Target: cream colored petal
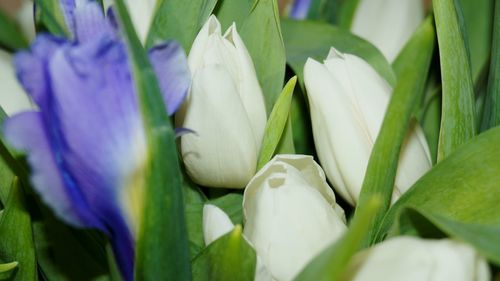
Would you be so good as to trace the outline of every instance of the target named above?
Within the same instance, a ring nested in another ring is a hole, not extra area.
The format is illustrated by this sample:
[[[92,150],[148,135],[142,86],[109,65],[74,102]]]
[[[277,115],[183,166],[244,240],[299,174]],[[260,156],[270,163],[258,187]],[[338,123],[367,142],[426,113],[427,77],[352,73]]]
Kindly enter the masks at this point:
[[[138,36],[142,43],[146,43],[147,36],[151,26],[155,12],[157,0],[125,0],[130,15]]]
[[[360,0],[354,16],[351,29],[353,33],[358,35],[366,39],[379,48],[390,63],[394,60],[416,29],[424,19],[424,5],[422,0]]]
[[[4,51],[0,50],[0,105],[7,115],[12,115],[19,112],[33,109],[34,107],[26,93],[19,83],[16,77],[12,59],[11,55]]]
[[[243,188],[255,172],[258,152],[254,142],[252,130],[244,109],[236,92],[236,87],[230,76],[229,72],[221,65],[211,65],[198,70],[194,75],[191,91],[183,109],[176,117],[181,126],[193,130],[197,134],[186,134],[181,137],[181,146],[182,156],[188,173],[195,182],[204,186],[212,187]]]
[[[335,209],[337,204],[331,202],[333,195],[329,194],[327,199],[322,195],[324,184],[311,186],[311,182],[322,181],[321,174],[316,174],[320,179],[310,180],[316,168],[311,156],[296,156],[280,155],[274,158],[256,174],[245,190],[243,205],[246,222],[244,232],[246,236],[252,243],[263,262],[276,280],[291,280],[316,255],[327,246],[341,236],[346,229],[344,219],[338,215]]]
[[[216,206],[210,204],[206,204],[203,208],[203,230],[205,245],[209,246],[208,245],[222,236],[230,232],[234,227],[234,225],[227,214],[222,210]]]

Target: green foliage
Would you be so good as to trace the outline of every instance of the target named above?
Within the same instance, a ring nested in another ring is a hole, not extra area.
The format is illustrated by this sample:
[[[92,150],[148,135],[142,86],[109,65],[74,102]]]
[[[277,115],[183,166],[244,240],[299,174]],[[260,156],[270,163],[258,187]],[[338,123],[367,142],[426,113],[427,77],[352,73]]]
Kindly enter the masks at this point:
[[[198,32],[212,12],[218,0],[159,0],[157,4],[157,8],[148,36],[146,45],[149,47],[153,46],[156,42],[173,39],[178,41],[186,51],[189,51],[194,40]]]
[[[191,274],[187,229],[185,221],[182,176],[179,165],[175,141],[175,135],[164,105],[163,99],[147,55],[136,35],[125,4],[123,0],[116,0],[115,4],[128,47],[133,74],[145,130],[148,150],[147,165],[145,172],[145,203],[139,228],[136,246],[135,273],[136,280],[191,280]]]
[[[409,221],[407,215],[403,224],[398,223],[399,216],[406,210],[411,210],[419,214],[447,235],[470,244],[496,264],[500,265],[500,206],[499,202],[500,192],[498,185],[500,181],[500,167],[498,143],[500,143],[500,127],[497,127],[475,138],[469,143],[458,149],[432,169],[398,200],[388,213],[378,231],[377,242],[389,235],[403,234],[407,232],[421,232],[427,230],[422,228],[422,220],[415,218]]]
[[[298,76],[299,80],[303,82],[303,68],[306,61],[309,57],[321,62],[325,59],[331,47],[334,47],[342,52],[357,55],[366,61],[383,77],[387,80],[390,85],[394,86],[396,82],[396,77],[391,67],[380,51],[371,44],[364,40],[344,30],[326,23],[308,21],[282,20],[283,37],[285,41],[287,62]]]
[[[493,39],[493,43],[491,51],[491,59],[487,93],[485,100],[482,124],[482,129],[485,130],[500,125],[500,1],[496,1],[495,6],[495,15]]]
[[[467,142],[476,134],[475,111],[474,92],[468,51],[466,47],[466,38],[462,26],[460,5],[454,0],[434,0],[433,5],[438,38],[442,81],[442,104],[441,127],[438,151],[438,161],[442,160],[463,144]]]
[[[283,131],[289,118],[289,116],[293,93],[297,79],[294,75],[285,86],[280,96],[275,104],[270,116],[267,122],[257,167],[258,170],[264,166],[273,156],[276,149],[282,137]]]
[[[255,252],[242,235],[242,229],[239,224],[231,232],[223,236],[212,243],[198,256],[193,260],[193,280],[198,281],[210,281],[214,280],[221,281],[231,281],[235,280],[248,281],[253,281],[255,272],[256,258]]]
[[[46,30],[52,34],[66,37],[70,37],[70,32],[66,24],[65,19],[58,0],[33,0],[37,8],[35,16],[37,31],[42,31]]]
[[[263,91],[266,104],[267,113],[270,113],[281,91],[283,84],[285,72],[285,51],[282,38],[277,5],[276,0],[257,0],[253,6],[249,15],[243,23],[240,32],[242,38],[252,58],[254,64],[258,79]]]
[[[401,148],[408,131],[412,114],[416,108],[417,103],[423,95],[435,43],[435,34],[432,19],[428,18],[415,33],[403,50],[395,63],[395,68],[400,73],[398,83],[395,88],[387,109],[380,131],[373,148],[368,165],[358,203],[356,213],[361,212],[372,197],[377,196],[382,199],[382,205],[371,223],[369,239],[373,239],[375,235],[374,231],[379,225],[390,206]],[[366,245],[370,244],[371,240],[367,240]]]
[[[10,18],[0,9],[0,46],[7,48],[9,50],[14,51],[25,48],[29,45],[21,30],[18,24],[14,20]]]
[[[335,24],[337,20],[337,16],[339,5],[338,0],[311,0],[310,7],[307,16],[308,19],[315,20],[323,21]]]
[[[223,30],[225,30],[235,21],[237,28],[241,27],[246,18],[249,14],[252,8],[254,0],[240,0],[236,1],[232,0],[219,0],[214,12],[221,24]]]

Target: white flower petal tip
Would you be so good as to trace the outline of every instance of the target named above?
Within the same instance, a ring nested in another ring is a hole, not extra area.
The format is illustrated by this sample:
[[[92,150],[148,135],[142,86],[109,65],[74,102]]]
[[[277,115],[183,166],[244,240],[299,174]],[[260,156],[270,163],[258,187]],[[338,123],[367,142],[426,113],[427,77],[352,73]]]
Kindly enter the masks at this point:
[[[309,58],[304,68],[304,78],[309,102],[314,141],[320,161],[330,181],[337,192],[350,204],[355,205],[358,199],[369,158],[375,141],[378,135],[390,98],[392,90],[388,83],[366,62],[357,56],[349,54],[344,54],[331,47],[329,54],[323,65]],[[394,201],[431,168],[431,163],[429,149],[421,128],[416,121],[412,122],[401,152],[395,186]]]
[[[205,204],[203,208],[203,230],[205,245],[208,245],[222,236],[232,231],[235,226],[234,225],[227,214],[217,206],[209,204]]]
[[[324,173],[311,156],[297,155],[277,155],[256,174],[247,186],[244,193],[243,208],[246,221],[244,232],[246,236],[253,244],[257,252],[275,280],[292,280],[309,261],[323,249],[342,235],[346,229],[344,212],[336,202],[334,194],[326,182]]]
[[[234,23],[222,36],[220,23],[215,16],[211,16],[203,27],[194,42],[188,57],[188,63],[193,76],[191,88],[187,100],[176,115],[176,127],[185,127],[197,132],[199,136],[191,135],[185,135],[181,137],[180,145],[184,162],[189,176],[197,183],[204,186],[218,188],[244,188],[255,172],[261,144],[267,119],[263,94],[259,84],[251,58],[245,46],[238,33]]]
[[[412,281],[452,280],[457,281],[490,281],[490,272],[486,260],[482,257],[470,246],[449,239],[437,240],[426,240],[414,237],[406,237],[402,236],[390,239],[358,254],[353,258],[348,267],[349,277],[343,280],[350,281],[365,281],[374,280],[397,281],[401,280]]]

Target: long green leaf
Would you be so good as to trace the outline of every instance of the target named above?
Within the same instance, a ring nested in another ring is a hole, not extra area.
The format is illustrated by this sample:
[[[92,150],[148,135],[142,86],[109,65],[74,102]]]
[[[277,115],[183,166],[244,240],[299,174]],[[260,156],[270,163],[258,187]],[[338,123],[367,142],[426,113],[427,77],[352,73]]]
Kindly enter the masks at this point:
[[[18,24],[14,20],[10,18],[0,9],[0,45],[12,51],[14,51],[28,47],[28,43],[21,30]]]
[[[242,229],[239,224],[231,232],[218,239],[211,244],[197,257],[193,260],[193,280],[200,281],[232,281],[236,280],[247,281],[253,281],[255,272],[256,260],[256,256],[255,252],[242,235]]]
[[[476,133],[474,91],[469,56],[466,46],[465,36],[462,28],[461,13],[461,9],[457,0],[434,0],[433,3],[438,40],[441,66],[442,86],[442,108],[441,127],[438,151],[438,161],[443,160],[457,148],[471,139]]]
[[[339,16],[339,23],[340,27],[342,27],[348,30],[351,28],[352,22],[357,8],[360,0],[345,0],[342,5],[341,8]]]
[[[63,13],[61,10],[61,8],[59,0],[34,0],[35,6],[37,7],[35,16],[35,20],[37,27],[37,31],[43,31],[45,30],[52,34],[60,36],[69,37],[71,36],[69,29],[67,28]]]
[[[319,281],[333,281],[340,280],[351,258],[363,245],[363,243],[367,238],[370,222],[378,211],[382,203],[381,198],[375,196],[369,200],[362,211],[353,220],[346,234],[338,241],[324,250],[321,254],[314,258],[293,281],[308,281],[312,280]]]
[[[495,0],[483,0],[479,1],[461,0],[459,2],[463,9],[463,17],[465,29],[467,36],[467,43],[470,53],[472,75],[474,82],[476,82],[484,66],[487,66],[488,58],[490,54],[492,40],[493,14]]]
[[[126,7],[123,0],[116,0],[115,3],[128,46],[130,60],[144,126],[148,148],[148,160],[145,172],[145,186],[144,207],[141,222],[139,228],[136,249],[135,274],[136,280],[191,280],[191,274],[187,230],[185,221],[182,177],[178,161],[174,132],[165,108],[155,75],[148,60],[147,55],[136,35]]]
[[[367,41],[356,36],[344,30],[329,24],[309,21],[282,20],[282,25],[283,35],[286,51],[287,62],[298,76],[300,81],[303,82],[303,69],[306,59],[310,57],[319,61],[323,61],[326,57],[329,51],[332,46],[342,52],[353,54],[362,58],[370,64],[381,76],[385,78],[390,85],[394,86],[396,82],[396,77],[390,65],[380,51]]]
[[[339,0],[312,0],[308,11],[307,18],[311,20],[316,20],[328,22],[334,25],[337,21],[337,15],[339,8]]]
[[[500,264],[500,191],[498,184],[500,180],[500,151],[498,147],[500,140],[500,127],[496,127],[480,135],[459,149],[437,165],[400,198],[387,214],[378,232],[377,239],[378,242],[391,233],[391,228],[398,228],[398,218],[402,211],[411,208],[426,218],[447,235],[466,242],[476,247],[477,250],[499,266]],[[396,229],[395,233],[402,231]]]
[[[267,112],[270,113],[282,89],[285,73],[285,66],[286,62],[285,51],[282,38],[278,10],[277,4],[276,0],[256,0],[249,15],[244,22],[240,31],[241,36],[252,58],[260,84],[264,94],[266,104]]]
[[[401,69],[398,83],[395,88],[380,130],[372,151],[368,165],[355,215],[361,212],[372,197],[377,194],[382,200],[382,205],[371,222],[369,240],[365,241],[365,245],[369,245],[374,237],[377,228],[390,206],[401,148],[409,127],[411,117],[416,107],[417,102],[423,96],[425,84],[435,44],[435,34],[432,19],[428,18],[415,33],[403,50],[397,61],[398,69]]]
[[[146,45],[150,47],[158,41],[163,41],[173,39],[179,42],[188,53],[194,40],[198,32],[212,12],[218,0],[159,0],[158,6],[148,36]]]
[[[488,83],[487,96],[486,96],[484,112],[482,123],[482,128],[485,130],[500,125],[500,1],[496,0],[495,3],[495,14],[493,39],[493,43],[491,53],[491,60],[489,78]]]
[[[294,75],[285,86],[272,111],[266,125],[264,137],[257,166],[257,171],[261,168],[272,158],[281,139],[290,114],[290,110],[293,94],[297,79]]]
[[[10,191],[8,199],[5,205],[5,208],[0,219],[0,261],[10,261],[14,260],[19,263],[19,267],[15,273],[15,280],[20,280],[33,281],[37,280],[37,271],[35,255],[35,247],[33,242],[33,238],[30,215],[27,210],[27,206],[23,190],[17,177],[13,182]]]
[[[11,262],[9,263],[0,264],[0,280],[8,280],[12,278],[13,273],[19,264],[16,262]]]
[[[236,1],[232,0],[219,0],[214,12],[221,24],[223,30],[227,29],[234,21],[236,23],[237,27],[241,27],[246,18],[249,14],[252,8],[254,0],[240,0]]]

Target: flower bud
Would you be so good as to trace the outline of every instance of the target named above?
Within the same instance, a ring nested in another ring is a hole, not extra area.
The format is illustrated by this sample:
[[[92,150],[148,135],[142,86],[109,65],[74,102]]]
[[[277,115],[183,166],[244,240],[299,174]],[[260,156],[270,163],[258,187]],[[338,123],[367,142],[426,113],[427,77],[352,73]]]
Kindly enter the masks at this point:
[[[324,174],[319,165],[315,163],[311,156],[297,155],[278,155],[260,170],[249,183],[245,190],[243,204],[243,209],[246,221],[244,233],[252,243],[263,262],[270,271],[274,279],[282,281],[291,280],[299,273],[308,262],[343,234],[346,229],[344,210],[336,203],[334,194],[326,182]]]
[[[198,184],[210,187],[233,188],[243,188],[255,173],[258,157],[266,123],[266,114],[264,100],[250,56],[237,32],[234,24],[228,29],[224,36],[221,35],[221,27],[215,16],[211,16],[194,41],[188,60],[191,72],[193,76],[192,85],[187,100],[176,116],[176,126],[193,130],[195,134],[182,135],[180,143],[183,160],[189,175]]]
[[[389,62],[394,61],[400,51],[423,20],[424,18],[424,4],[422,0],[360,0],[353,18],[351,29],[353,33],[364,38],[376,46],[385,56]]]
[[[367,63],[354,55],[343,54],[332,48],[324,64],[309,58],[304,69],[305,84],[307,89],[315,145],[321,163],[329,179],[333,184],[336,191],[351,204],[355,205],[358,199],[371,152],[382,123],[392,90],[385,80]],[[416,121],[412,121],[409,132],[403,144],[399,161],[393,196],[393,202],[431,167],[430,152],[422,130]]]
[[[472,280],[479,281],[490,281],[490,273],[486,260],[480,256],[472,247],[448,239],[438,240],[426,240],[413,237],[396,237],[381,243],[372,248],[358,254],[351,261],[346,271],[348,277],[342,280],[351,281],[365,281],[374,280],[397,281],[403,280],[408,281],[424,281],[443,280],[466,281]]]

